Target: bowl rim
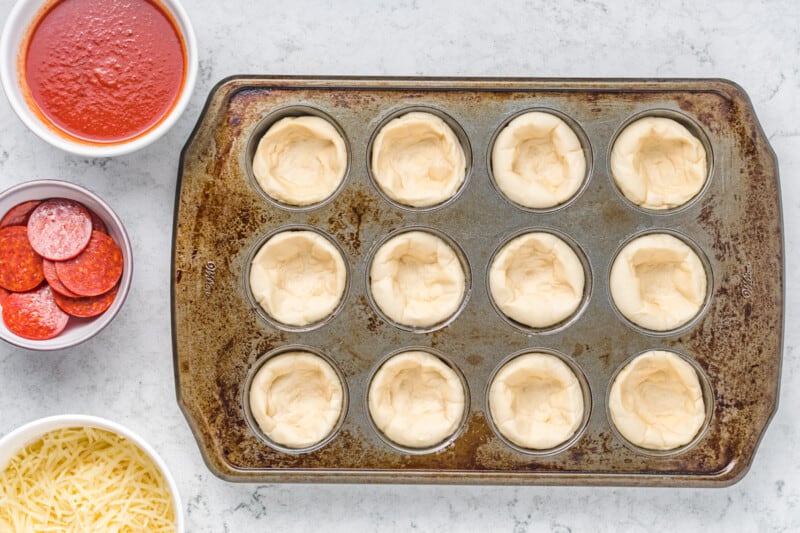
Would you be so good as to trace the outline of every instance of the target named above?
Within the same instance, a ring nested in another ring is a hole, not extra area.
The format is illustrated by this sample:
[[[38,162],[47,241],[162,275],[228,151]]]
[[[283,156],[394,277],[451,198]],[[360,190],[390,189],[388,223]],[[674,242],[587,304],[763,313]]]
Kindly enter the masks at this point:
[[[87,188],[67,181],[48,179],[41,179],[23,182],[4,190],[0,191],[0,202],[17,192],[32,188],[43,187],[51,187],[62,188],[88,198],[102,207],[121,236],[121,242],[116,242],[122,251],[125,262],[118,292],[116,297],[119,301],[119,305],[114,304],[101,315],[92,319],[92,324],[96,324],[92,331],[70,342],[59,342],[59,336],[50,339],[40,340],[27,339],[14,334],[9,335],[0,329],[0,340],[21,348],[36,351],[53,351],[71,348],[91,339],[107,327],[116,317],[123,307],[129,293],[133,278],[134,268],[134,260],[131,240],[122,221],[110,205],[99,196]]]
[[[49,144],[72,154],[87,157],[113,157],[128,154],[148,146],[167,132],[180,118],[190,102],[196,84],[199,66],[198,49],[195,33],[189,17],[180,0],[155,0],[171,14],[184,40],[186,51],[186,76],[178,98],[171,109],[156,126],[129,140],[111,144],[82,143],[60,135],[36,116],[26,101],[18,82],[17,59],[21,42],[17,40],[12,40],[12,32],[21,27],[26,32],[33,20],[26,20],[25,15],[32,7],[36,14],[49,3],[54,3],[56,0],[17,0],[13,5],[0,34],[0,82],[12,109],[25,126],[37,136]]]
[[[106,430],[125,437],[145,452],[156,465],[166,480],[173,502],[174,508],[176,532],[184,533],[185,521],[183,506],[177,484],[165,461],[147,441],[135,432],[120,424],[111,420],[97,416],[81,414],[62,414],[49,416],[30,421],[17,428],[0,438],[0,471],[5,470],[9,461],[24,447],[49,432],[68,427],[89,427]]]

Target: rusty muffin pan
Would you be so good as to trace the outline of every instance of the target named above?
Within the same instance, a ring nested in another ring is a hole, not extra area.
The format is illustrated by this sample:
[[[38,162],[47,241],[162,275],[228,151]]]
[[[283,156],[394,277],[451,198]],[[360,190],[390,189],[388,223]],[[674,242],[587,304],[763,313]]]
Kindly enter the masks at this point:
[[[249,482],[356,482],[723,486],[744,476],[777,405],[781,361],[784,295],[783,249],[777,162],[743,89],[725,80],[606,80],[329,78],[237,76],[222,81],[213,89],[196,127],[181,154],[173,236],[172,305],[174,365],[178,400],[211,471],[226,480]],[[254,433],[242,405],[249,373],[267,353],[302,344],[327,355],[344,377],[348,406],[340,428],[325,444],[299,454],[276,448]],[[454,438],[423,453],[397,448],[378,434],[369,417],[366,399],[370,376],[387,355],[409,347],[441,354],[465,379],[469,408]],[[400,328],[381,317],[368,294],[368,264],[375,247],[389,235],[409,226],[446,235],[456,244],[469,271],[464,305],[452,319],[436,328]],[[627,443],[610,424],[606,406],[611,380],[623,363],[635,355],[653,349],[674,351],[692,363],[704,384],[707,420],[692,444],[671,453],[649,453]],[[285,328],[268,320],[248,292],[249,259],[268,234],[295,227],[314,228],[333,239],[344,253],[349,277],[344,302],[333,316],[309,328]],[[608,289],[609,266],[618,250],[635,235],[656,231],[679,235],[701,253],[707,271],[709,298],[699,315],[683,328],[657,334],[631,325],[614,307]],[[490,378],[513,355],[536,350],[559,354],[581,376],[588,413],[578,433],[563,445],[540,454],[512,446],[494,432],[485,401]],[[467,155],[467,175],[461,191],[436,208],[412,209],[388,201],[376,187],[369,173],[371,139],[386,120],[422,108],[451,120]],[[525,231],[544,231],[560,236],[582,257],[587,287],[578,312],[555,327],[536,330],[518,325],[498,313],[488,295],[487,270],[497,247]],[[579,136],[587,159],[585,183],[573,199],[554,209],[526,210],[503,197],[494,186],[489,160],[494,137],[510,119],[527,110],[548,110],[567,120]],[[661,212],[642,209],[625,200],[608,172],[611,147],[618,132],[633,119],[651,115],[672,117],[688,127],[706,146],[710,176],[701,192],[685,206]],[[300,209],[267,199],[253,179],[250,160],[259,138],[277,117],[311,114],[330,120],[343,136],[348,149],[348,170],[341,186],[329,200]]]

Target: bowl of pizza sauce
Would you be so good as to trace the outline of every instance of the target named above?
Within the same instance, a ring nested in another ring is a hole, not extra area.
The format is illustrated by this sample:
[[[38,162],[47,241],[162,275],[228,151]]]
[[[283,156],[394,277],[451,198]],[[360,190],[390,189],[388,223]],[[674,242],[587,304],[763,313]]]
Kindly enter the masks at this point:
[[[19,0],[13,7],[6,21],[0,41],[0,79],[11,106],[26,126],[45,141],[68,152],[89,157],[106,157],[126,154],[147,146],[165,133],[177,120],[188,104],[196,81],[198,64],[197,45],[188,15],[177,0]]]

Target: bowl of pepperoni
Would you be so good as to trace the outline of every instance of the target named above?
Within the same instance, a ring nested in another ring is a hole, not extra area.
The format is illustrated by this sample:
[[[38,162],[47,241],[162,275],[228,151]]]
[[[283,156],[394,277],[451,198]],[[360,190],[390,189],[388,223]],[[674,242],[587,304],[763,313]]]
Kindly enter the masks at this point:
[[[189,103],[197,77],[198,65],[197,45],[190,19],[178,0],[17,0],[6,19],[0,39],[0,80],[12,108],[25,125],[35,134],[52,145],[72,153],[88,157],[111,157],[129,153],[149,145],[173,126]]]
[[[0,193],[0,339],[19,347],[34,350],[58,350],[76,345],[94,336],[114,319],[126,299],[132,278],[133,264],[131,244],[122,222],[106,202],[89,190],[71,183],[54,180],[38,180],[20,184]]]

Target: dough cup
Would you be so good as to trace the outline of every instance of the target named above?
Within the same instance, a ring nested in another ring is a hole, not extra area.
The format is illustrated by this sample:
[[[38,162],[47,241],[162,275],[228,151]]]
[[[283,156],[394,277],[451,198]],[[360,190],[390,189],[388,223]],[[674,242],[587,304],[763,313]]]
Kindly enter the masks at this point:
[[[504,238],[501,243],[494,251],[488,262],[485,275],[485,283],[490,303],[498,315],[511,326],[527,334],[549,334],[561,331],[568,327],[582,315],[586,308],[593,292],[593,272],[586,254],[580,245],[573,239],[560,231],[550,228],[535,227],[520,230]],[[580,301],[572,313],[563,319],[551,325],[542,327],[533,327],[513,319],[504,312],[495,300],[492,292],[490,280],[492,273],[492,267],[499,254],[513,241],[518,238],[533,233],[543,233],[551,235],[566,244],[576,255],[581,265],[584,276],[583,292]]]
[[[313,452],[325,446],[334,439],[341,429],[347,414],[349,406],[349,391],[345,377],[333,359],[319,349],[310,346],[296,344],[298,345],[287,345],[276,348],[259,357],[252,365],[244,382],[241,398],[243,411],[245,420],[251,431],[259,440],[271,448],[287,454],[300,454]],[[252,411],[250,400],[250,391],[256,376],[263,365],[273,358],[291,352],[306,352],[320,358],[331,367],[338,378],[342,389],[342,398],[340,414],[338,419],[327,436],[316,443],[305,447],[293,448],[278,443],[269,438],[260,427]]]
[[[469,185],[473,162],[472,150],[468,135],[456,120],[444,112],[435,108],[423,106],[412,106],[398,109],[382,119],[371,135],[368,144],[366,158],[367,174],[377,193],[385,200],[400,210],[416,212],[426,212],[440,209],[456,201],[463,192]],[[373,164],[373,150],[376,139],[385,126],[394,120],[409,114],[410,113],[424,113],[432,115],[442,120],[450,129],[458,141],[463,152],[465,168],[463,180],[451,196],[431,205],[421,206],[413,206],[394,199],[384,189],[374,175]]]
[[[285,331],[296,332],[307,332],[321,327],[327,324],[341,313],[349,294],[352,274],[349,263],[348,256],[335,238],[316,227],[302,224],[295,224],[276,228],[265,235],[254,244],[246,257],[242,271],[242,286],[252,310],[263,320],[274,327]],[[339,301],[329,314],[315,321],[302,325],[294,325],[285,323],[272,316],[259,302],[253,292],[250,279],[253,260],[265,244],[273,237],[279,234],[298,231],[307,231],[312,232],[327,240],[340,255],[344,263],[345,273],[344,288]]]
[[[605,398],[605,407],[607,423],[615,437],[631,450],[639,454],[662,458],[680,455],[689,451],[701,442],[710,428],[715,409],[715,397],[708,377],[704,370],[695,360],[684,354],[671,349],[651,348],[635,354],[626,359],[614,372],[608,382]],[[701,390],[705,409],[704,421],[692,439],[684,445],[665,450],[647,448],[636,445],[622,435],[615,424],[609,408],[611,390],[619,374],[632,362],[640,356],[652,351],[664,351],[672,353],[691,366],[696,373]]]
[[[472,284],[471,270],[469,262],[465,253],[458,243],[448,235],[434,228],[427,226],[408,226],[393,231],[378,241],[371,250],[366,263],[365,281],[366,293],[370,304],[373,309],[383,320],[399,329],[416,333],[426,333],[441,329],[452,323],[459,316],[466,306],[470,296]],[[442,240],[454,253],[460,264],[464,279],[464,291],[460,303],[449,316],[434,324],[417,326],[402,323],[390,317],[383,311],[373,295],[371,271],[376,255],[382,246],[394,238],[410,232],[420,232],[429,234]]]
[[[508,446],[520,453],[535,456],[550,456],[563,452],[577,443],[584,433],[588,424],[593,409],[591,390],[587,378],[577,362],[564,354],[554,350],[539,348],[527,348],[511,354],[502,360],[495,368],[489,376],[485,392],[485,405],[484,410],[488,424],[496,436]],[[491,405],[491,390],[497,376],[507,365],[522,356],[529,354],[542,354],[554,357],[569,368],[574,375],[581,390],[583,409],[580,421],[572,434],[562,442],[550,448],[538,449],[524,447],[516,443],[499,430],[492,414]]]
[[[470,411],[470,393],[468,384],[463,374],[455,364],[441,352],[431,348],[415,346],[410,346],[393,351],[384,356],[374,367],[369,375],[364,396],[364,404],[369,422],[376,434],[390,447],[402,453],[412,455],[422,455],[436,452],[445,448],[454,442],[463,431]],[[370,408],[370,391],[375,377],[388,361],[396,356],[404,354],[409,352],[422,352],[437,359],[454,373],[463,390],[463,409],[459,420],[452,432],[440,441],[429,446],[421,447],[411,447],[396,442],[386,435],[378,426],[372,415]]]
[[[555,109],[534,107],[522,110],[512,115],[502,122],[493,133],[488,145],[486,154],[487,170],[491,184],[499,196],[516,208],[535,213],[546,213],[558,211],[571,205],[581,197],[588,185],[593,172],[593,150],[589,138],[581,126],[571,117]],[[582,150],[585,170],[581,178],[581,182],[572,194],[561,202],[548,207],[530,207],[512,199],[505,193],[499,185],[496,177],[494,165],[494,156],[495,146],[501,133],[515,120],[530,113],[542,113],[550,115],[563,122],[577,138]]]
[[[314,107],[299,105],[293,105],[278,109],[270,113],[257,123],[250,134],[248,139],[244,156],[244,172],[253,189],[266,201],[284,210],[298,212],[305,212],[317,209],[326,205],[335,199],[344,188],[348,180],[352,162],[352,150],[348,139],[342,127],[330,115]],[[261,140],[273,125],[284,118],[298,118],[305,116],[317,117],[329,123],[338,133],[344,143],[346,155],[346,167],[341,181],[334,191],[324,199],[305,205],[297,205],[283,202],[269,195],[260,185],[253,170],[253,161]]]
[[[705,193],[708,189],[714,173],[714,152],[708,136],[703,128],[695,121],[685,114],[669,109],[650,109],[634,115],[624,121],[611,137],[606,158],[609,178],[614,190],[625,204],[634,209],[653,215],[671,215],[682,211],[694,205]],[[612,159],[614,148],[620,136],[628,127],[645,118],[661,118],[673,120],[685,128],[693,137],[699,141],[705,151],[706,171],[704,182],[695,195],[678,205],[661,209],[651,208],[640,205],[631,199],[622,191],[613,174]]]
[[[697,324],[709,309],[715,288],[711,265],[708,258],[701,248],[687,236],[673,230],[660,228],[645,231],[629,236],[615,251],[609,264],[606,279],[608,290],[608,297],[612,308],[619,318],[629,326],[643,334],[654,337],[661,337],[675,335],[688,331]],[[706,278],[706,292],[703,302],[695,315],[684,322],[670,329],[662,330],[649,329],[638,324],[632,320],[622,312],[615,301],[612,292],[611,273],[615,263],[626,246],[643,236],[661,234],[668,235],[677,239],[690,248],[696,255],[703,267]]]

